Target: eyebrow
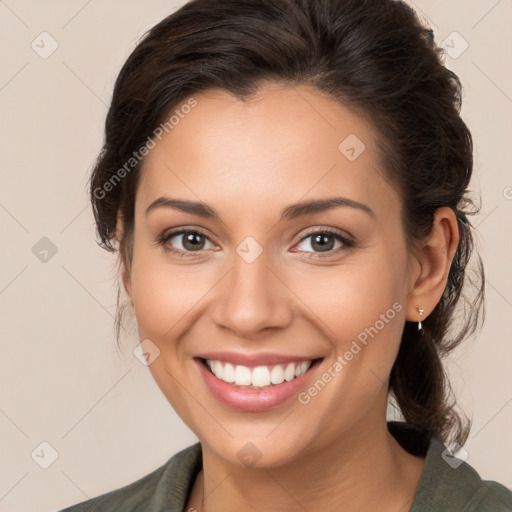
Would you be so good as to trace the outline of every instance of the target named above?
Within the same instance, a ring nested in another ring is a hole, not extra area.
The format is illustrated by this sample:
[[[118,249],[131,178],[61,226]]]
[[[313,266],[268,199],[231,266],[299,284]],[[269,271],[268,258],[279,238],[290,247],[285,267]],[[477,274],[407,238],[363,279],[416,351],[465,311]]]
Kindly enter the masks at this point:
[[[287,220],[291,220],[308,215],[329,210],[338,207],[349,207],[357,209],[368,214],[375,220],[375,213],[365,204],[343,197],[333,197],[330,198],[306,201],[286,206],[281,213],[280,221]],[[217,212],[208,205],[202,202],[180,199],[173,199],[163,196],[154,201],[145,209],[145,215],[156,209],[161,207],[172,208],[208,219],[215,219],[221,221],[221,219]]]

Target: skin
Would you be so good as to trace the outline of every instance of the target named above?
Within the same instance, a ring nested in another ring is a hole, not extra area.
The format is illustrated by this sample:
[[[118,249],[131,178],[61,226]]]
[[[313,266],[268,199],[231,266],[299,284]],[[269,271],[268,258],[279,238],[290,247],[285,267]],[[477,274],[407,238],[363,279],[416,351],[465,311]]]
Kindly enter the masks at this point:
[[[134,305],[140,340],[150,339],[161,352],[148,368],[171,405],[203,444],[203,465],[185,507],[208,511],[323,510],[407,512],[412,503],[425,461],[404,451],[386,429],[387,381],[398,350],[404,323],[426,318],[441,298],[458,241],[456,218],[449,208],[438,209],[430,237],[414,250],[407,247],[401,220],[401,203],[397,192],[384,174],[376,147],[377,135],[364,119],[315,90],[267,83],[252,100],[243,102],[224,91],[212,90],[194,96],[198,103],[147,155],[136,196],[133,261],[123,272],[123,283]],[[396,302],[403,307],[306,406],[293,398],[279,407],[262,412],[244,412],[224,406],[209,391],[192,358],[204,351],[274,352],[324,358],[316,375],[326,372],[365,328],[372,326]],[[292,203],[341,195],[369,206],[375,215],[347,206],[279,222],[280,210]],[[159,196],[206,202],[223,220],[207,219],[166,207],[156,208],[146,216],[145,209]],[[187,258],[167,251],[155,242],[161,234],[180,227],[202,230],[206,234],[195,253],[182,234],[165,242],[170,247],[200,256]],[[351,248],[329,237],[330,249],[324,253],[308,234],[322,232],[322,228],[331,228],[356,241]],[[356,160],[350,162],[337,147],[349,134],[355,134],[367,147]],[[254,238],[264,251],[249,264],[235,250],[248,235]],[[246,467],[236,455],[248,441],[256,446],[262,457],[251,467]],[[123,223],[119,215],[117,234],[122,237]]]

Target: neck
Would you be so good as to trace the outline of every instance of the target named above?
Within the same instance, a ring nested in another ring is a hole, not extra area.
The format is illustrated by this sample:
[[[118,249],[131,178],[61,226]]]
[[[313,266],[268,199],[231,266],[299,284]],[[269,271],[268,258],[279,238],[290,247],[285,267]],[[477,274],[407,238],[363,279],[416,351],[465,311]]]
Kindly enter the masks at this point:
[[[407,512],[411,508],[425,459],[412,456],[403,449],[388,431],[386,421],[379,423],[369,422],[354,425],[335,441],[301,457],[289,464],[270,468],[250,468],[233,466],[203,447],[203,469],[198,476],[186,510],[202,512],[233,512],[238,511],[285,510],[289,511],[342,510],[346,512],[357,512],[378,510]]]

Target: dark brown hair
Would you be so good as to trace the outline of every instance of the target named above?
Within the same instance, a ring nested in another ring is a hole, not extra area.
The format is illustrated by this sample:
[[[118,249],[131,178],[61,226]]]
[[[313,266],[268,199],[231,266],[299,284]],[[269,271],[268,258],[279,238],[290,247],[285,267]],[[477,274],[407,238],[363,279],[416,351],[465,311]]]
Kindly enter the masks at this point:
[[[342,104],[363,114],[377,131],[386,176],[394,183],[402,198],[404,232],[410,249],[430,233],[434,214],[439,207],[448,206],[456,213],[460,239],[442,298],[423,324],[423,334],[419,334],[415,323],[406,322],[398,355],[390,376],[389,390],[406,420],[417,427],[463,444],[470,429],[455,410],[452,394],[441,360],[476,328],[483,315],[484,272],[480,258],[476,255],[476,280],[469,280],[466,268],[473,251],[473,233],[467,215],[478,211],[466,194],[473,167],[471,134],[460,116],[461,85],[457,76],[443,65],[441,51],[435,44],[432,31],[423,26],[412,9],[402,2],[391,0],[192,0],[163,20],[146,33],[120,71],[107,117],[104,146],[91,175],[90,194],[101,246],[111,252],[119,249],[122,263],[130,269],[133,239],[135,195],[143,161],[132,162],[133,169],[125,165],[141,147],[154,138],[154,129],[164,123],[172,110],[191,95],[213,88],[225,89],[243,100],[250,98],[266,82],[311,86]],[[124,233],[117,248],[115,244],[116,216],[119,210],[124,220]],[[469,283],[476,291],[471,298],[463,293]],[[122,317],[118,296],[117,336]],[[454,326],[456,306],[459,312],[458,325]]]

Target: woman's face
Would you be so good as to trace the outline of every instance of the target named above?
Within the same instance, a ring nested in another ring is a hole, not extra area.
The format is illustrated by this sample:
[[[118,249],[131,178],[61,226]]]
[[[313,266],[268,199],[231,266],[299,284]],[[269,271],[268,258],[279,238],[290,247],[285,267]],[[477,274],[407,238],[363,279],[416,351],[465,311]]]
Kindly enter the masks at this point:
[[[147,155],[136,198],[133,263],[124,283],[134,303],[140,339],[151,354],[149,369],[166,398],[207,449],[233,464],[277,466],[343,441],[344,435],[357,431],[362,439],[385,423],[388,377],[399,347],[409,293],[417,276],[405,244],[399,195],[386,179],[377,153],[375,135],[365,120],[319,93],[305,88],[266,86],[252,101],[242,102],[223,90],[196,94],[194,107],[182,109],[173,126]],[[203,359],[217,360],[213,368],[222,370],[227,381],[236,378],[239,385],[217,378],[205,367]],[[315,360],[309,370],[294,380],[294,362]],[[291,206],[335,199],[329,208]],[[195,206],[173,207],[168,200],[205,204],[201,209]]]

